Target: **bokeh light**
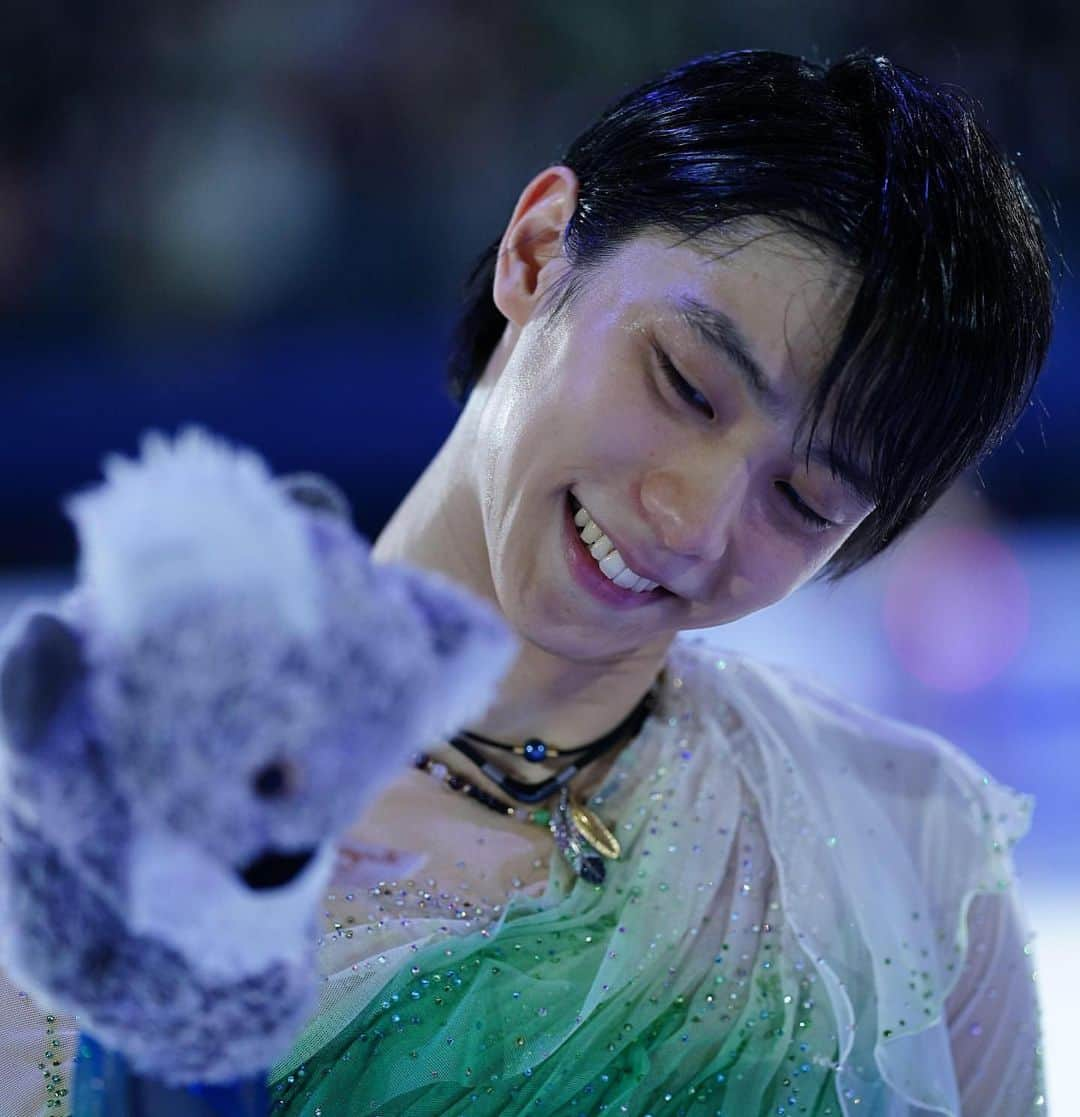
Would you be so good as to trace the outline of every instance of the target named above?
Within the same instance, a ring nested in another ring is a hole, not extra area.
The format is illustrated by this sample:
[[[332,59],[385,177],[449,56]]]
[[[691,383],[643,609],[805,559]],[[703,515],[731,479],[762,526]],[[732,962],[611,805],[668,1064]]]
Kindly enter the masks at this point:
[[[890,647],[903,668],[930,688],[953,692],[973,691],[991,682],[1016,658],[1028,635],[1030,620],[1029,591],[1021,566],[1002,539],[977,526],[939,526],[908,541],[892,567],[883,602],[884,625]]]

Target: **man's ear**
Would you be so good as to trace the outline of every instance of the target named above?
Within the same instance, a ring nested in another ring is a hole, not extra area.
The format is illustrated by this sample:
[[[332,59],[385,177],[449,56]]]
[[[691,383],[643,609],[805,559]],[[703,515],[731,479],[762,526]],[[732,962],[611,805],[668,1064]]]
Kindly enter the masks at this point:
[[[15,750],[29,752],[42,740],[65,700],[84,679],[86,671],[80,638],[72,628],[57,616],[47,611],[29,612],[16,626],[14,640],[8,643],[0,667],[0,731]]]
[[[564,165],[550,166],[537,174],[523,190],[502,238],[497,256],[492,299],[507,320],[522,328],[532,315],[541,296],[558,274],[567,266],[562,251],[563,233],[574,212],[577,203],[578,181],[574,172]]]

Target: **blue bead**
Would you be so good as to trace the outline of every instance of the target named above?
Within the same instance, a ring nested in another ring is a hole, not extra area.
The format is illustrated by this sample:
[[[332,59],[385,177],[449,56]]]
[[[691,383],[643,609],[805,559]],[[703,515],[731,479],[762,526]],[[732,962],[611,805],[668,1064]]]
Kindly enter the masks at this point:
[[[547,751],[547,747],[544,741],[535,738],[527,740],[524,744],[524,755],[526,759],[532,762],[538,762],[545,759]]]
[[[595,855],[587,855],[582,858],[578,871],[579,875],[589,883],[601,884],[605,881],[606,869],[602,858]]]

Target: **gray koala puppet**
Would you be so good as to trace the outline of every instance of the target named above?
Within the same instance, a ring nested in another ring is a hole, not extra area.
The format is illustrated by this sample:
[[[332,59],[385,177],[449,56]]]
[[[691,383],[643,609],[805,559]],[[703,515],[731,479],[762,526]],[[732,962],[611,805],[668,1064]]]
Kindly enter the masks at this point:
[[[317,903],[333,869],[336,841],[422,744],[452,733],[487,708],[518,644],[495,610],[443,577],[399,564],[374,564],[367,541],[351,527],[347,502],[331,484],[309,473],[275,481],[261,458],[195,427],[170,440],[154,432],[143,438],[141,460],[107,458],[104,484],[68,500],[80,547],[75,589],[55,603],[23,605],[0,639],[0,962],[42,1005],[78,1016],[83,1030],[124,1055],[138,1072],[170,1085],[229,1082],[264,1070],[286,1053],[316,1007]]]

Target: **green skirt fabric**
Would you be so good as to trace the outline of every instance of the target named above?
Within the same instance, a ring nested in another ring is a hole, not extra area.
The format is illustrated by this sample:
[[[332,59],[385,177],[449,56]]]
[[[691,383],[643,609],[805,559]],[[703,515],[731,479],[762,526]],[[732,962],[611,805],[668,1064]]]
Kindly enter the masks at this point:
[[[322,944],[323,1007],[270,1077],[272,1112],[283,1117],[434,1117],[532,1114],[800,1115],[960,1113],[943,1009],[967,946],[963,917],[972,894],[1011,885],[1010,847],[1027,828],[1031,800],[995,783],[960,754],[928,736],[914,749],[908,732],[860,713],[844,714],[811,691],[792,689],[781,676],[721,657],[699,639],[675,643],[660,704],[635,741],[623,751],[592,805],[615,829],[623,850],[601,887],[579,880],[555,852],[543,897],[515,894],[504,906],[463,922],[422,912],[330,934]],[[919,850],[920,836],[937,826],[953,828],[950,850]],[[414,881],[387,882],[386,894],[407,896]],[[917,784],[927,802],[912,802]]]
[[[747,927],[758,948],[748,955],[739,927],[704,923],[693,936],[680,917],[689,898],[661,878],[663,858],[622,863],[602,888],[579,882],[556,902],[523,897],[510,903],[498,928],[457,939],[450,948],[437,941],[416,954],[329,1044],[274,1086],[275,1113],[313,1117],[350,1117],[362,1114],[576,1114],[611,1113],[838,1114],[831,1069],[837,1048],[829,1006],[817,1003],[805,962],[783,956],[779,923]],[[647,828],[639,824],[635,844],[640,850]]]

